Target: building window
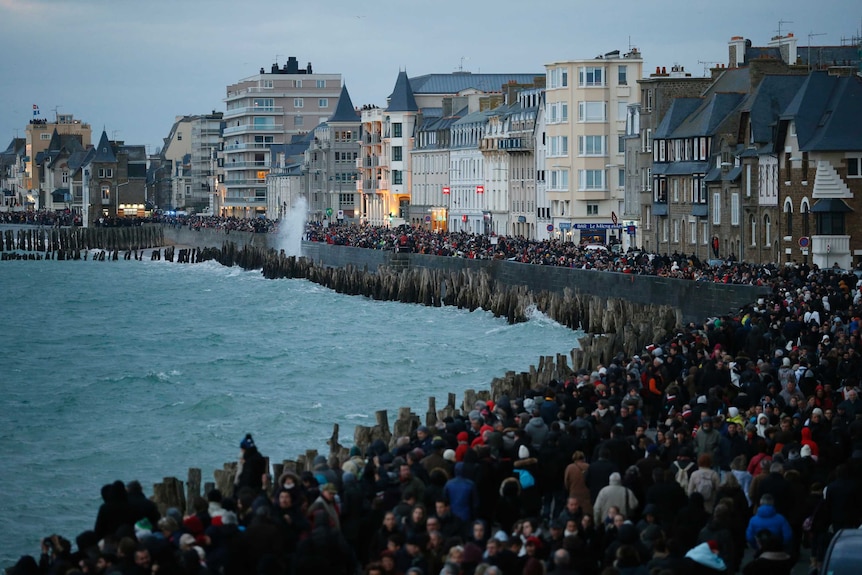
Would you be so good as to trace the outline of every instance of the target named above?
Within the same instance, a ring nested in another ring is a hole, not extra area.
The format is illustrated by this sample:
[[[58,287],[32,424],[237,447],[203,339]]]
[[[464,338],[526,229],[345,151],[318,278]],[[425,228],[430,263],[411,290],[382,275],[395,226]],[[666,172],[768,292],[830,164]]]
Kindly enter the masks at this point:
[[[732,226],[737,226],[740,224],[739,211],[739,194],[735,192],[731,194],[731,205],[730,209],[731,223]]]
[[[392,173],[392,181],[393,185],[399,185],[403,184],[403,172],[400,170],[393,170]]]
[[[692,219],[689,223],[690,232],[689,230],[689,244],[696,244],[697,234],[697,221]]]
[[[273,81],[271,80],[263,80],[263,88],[273,88]]]
[[[710,235],[709,231],[709,227],[706,221],[706,220],[703,221],[702,230],[702,244],[704,245],[708,245],[710,237],[708,236]]]
[[[619,169],[618,170],[618,187],[620,188],[624,188],[626,183],[626,174],[625,169],[621,168]]]
[[[673,219],[673,243],[679,243],[680,239],[680,221],[677,219]]]
[[[810,237],[810,212],[809,205],[807,201],[803,201],[801,208],[802,220],[802,236],[806,237]]]
[[[764,214],[764,247],[770,247],[772,242],[771,235],[772,232],[771,227],[771,219],[769,214]]]
[[[398,122],[392,124],[392,137],[395,138],[401,138],[402,136],[402,123]]]
[[[564,169],[562,170],[551,170],[549,173],[550,177],[548,189],[554,191],[568,191],[569,187],[569,171]]]
[[[644,217],[645,229],[650,230],[652,229],[651,206],[645,206]]]
[[[607,115],[607,106],[606,102],[600,101],[582,101],[578,103],[579,107],[579,114],[578,118],[579,122],[602,122],[606,121]]]
[[[846,158],[847,166],[847,173],[848,177],[853,178],[858,178],[862,177],[862,156],[857,157],[850,157]]]
[[[597,87],[605,85],[604,72],[604,67],[581,67],[579,70],[579,87]]]
[[[550,142],[549,157],[564,157],[568,156],[568,136],[551,136]]]
[[[325,88],[326,87],[326,83],[325,80],[319,80],[321,79],[317,80],[316,81],[316,87],[319,89]]]
[[[750,231],[749,229],[750,241],[750,245],[753,247],[757,245],[757,222],[756,217],[752,214],[749,220]]]
[[[69,180],[69,172],[67,171],[63,171],[61,175],[61,180],[63,184],[68,184]]]
[[[294,118],[294,122],[295,126],[299,127],[304,125],[304,117],[302,116],[295,116]]]
[[[294,108],[303,108],[304,106],[304,99],[302,98],[294,98],[293,102]]]
[[[101,178],[112,178],[113,176],[113,170],[109,168],[99,168],[98,171],[98,177]]]
[[[320,98],[318,101],[318,107],[321,108],[328,108],[328,98]]]
[[[339,193],[339,206],[343,207],[354,206],[355,202],[355,195],[352,193]]]
[[[790,199],[791,198],[787,198],[784,205],[785,229],[785,235],[789,236],[793,235],[793,225],[792,218],[793,220],[792,203]]]
[[[845,219],[843,213],[833,212],[822,212],[816,214],[816,229],[818,234],[823,235],[845,235]]]
[[[555,68],[548,71],[548,87],[552,89],[557,88],[563,88],[568,86],[568,71],[564,68]]]
[[[598,208],[599,208],[598,204],[592,203],[587,203],[586,208],[587,212],[587,216],[597,216],[598,214]]]
[[[40,135],[40,139],[43,140],[50,140],[51,138],[51,134],[43,133],[41,134]]]
[[[392,160],[395,161],[402,161],[402,150],[403,150],[401,146],[393,146],[392,149]]]
[[[713,194],[712,209],[713,219],[712,221],[713,225],[721,225],[721,211],[720,192],[716,192]]]
[[[618,85],[627,85],[627,66],[621,64],[618,68]]]
[[[579,190],[606,190],[605,173],[603,170],[579,170]]]
[[[661,218],[661,232],[662,242],[668,242],[668,218]]]
[[[102,185],[101,188],[101,198],[103,203],[110,201],[110,186],[108,185]]]
[[[603,136],[578,136],[578,156],[606,156],[608,152],[607,147],[607,137]]]
[[[672,200],[675,204],[679,202],[679,179],[675,177],[672,181]]]
[[[297,88],[302,88],[302,80],[300,79],[295,79],[294,82],[294,87]]]

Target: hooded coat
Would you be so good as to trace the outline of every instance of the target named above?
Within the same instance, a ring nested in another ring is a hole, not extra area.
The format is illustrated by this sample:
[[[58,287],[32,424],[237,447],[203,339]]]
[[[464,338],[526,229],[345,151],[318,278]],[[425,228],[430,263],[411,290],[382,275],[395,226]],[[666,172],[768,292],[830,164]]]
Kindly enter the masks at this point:
[[[757,510],[756,514],[750,519],[746,532],[746,540],[751,547],[756,549],[757,545],[756,534],[765,529],[771,532],[777,537],[781,539],[786,548],[792,543],[793,535],[791,527],[788,521],[776,511],[774,506],[768,505],[760,505]]]
[[[615,472],[609,476],[609,484],[600,491],[593,506],[594,516],[596,524],[602,524],[611,506],[616,506],[626,518],[631,518],[639,503],[634,493],[621,483],[621,477],[619,473]]]

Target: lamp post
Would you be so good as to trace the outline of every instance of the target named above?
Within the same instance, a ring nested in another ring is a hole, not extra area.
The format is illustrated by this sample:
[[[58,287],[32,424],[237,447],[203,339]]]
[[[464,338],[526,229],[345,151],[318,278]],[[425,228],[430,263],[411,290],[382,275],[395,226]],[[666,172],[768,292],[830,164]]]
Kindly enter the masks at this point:
[[[115,188],[116,196],[116,204],[115,217],[120,217],[119,210],[120,203],[119,194],[119,189],[123,186],[127,185],[131,182],[127,180],[127,181],[120,183],[116,184]]]

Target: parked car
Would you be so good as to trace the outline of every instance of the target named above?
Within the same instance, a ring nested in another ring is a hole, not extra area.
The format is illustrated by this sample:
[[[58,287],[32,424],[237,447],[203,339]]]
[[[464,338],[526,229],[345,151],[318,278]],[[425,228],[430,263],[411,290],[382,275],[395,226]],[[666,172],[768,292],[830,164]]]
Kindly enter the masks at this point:
[[[860,572],[860,564],[862,564],[862,529],[841,529],[834,535],[826,552],[820,571],[820,575],[854,575]]]

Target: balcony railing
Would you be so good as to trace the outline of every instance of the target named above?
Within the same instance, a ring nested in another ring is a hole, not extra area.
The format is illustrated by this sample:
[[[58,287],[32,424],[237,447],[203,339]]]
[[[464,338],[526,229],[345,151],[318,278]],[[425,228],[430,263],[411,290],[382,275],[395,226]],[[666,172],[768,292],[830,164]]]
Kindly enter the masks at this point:
[[[273,145],[281,143],[279,142],[272,142],[270,143],[246,143],[230,144],[225,146],[225,151],[231,151],[251,149],[269,149]]]
[[[224,135],[227,135],[246,132],[284,132],[284,125],[280,124],[268,124],[262,125],[248,124],[244,124],[239,126],[234,126],[225,128]]]
[[[240,169],[259,168],[263,168],[268,167],[268,162],[264,161],[245,161],[243,162],[228,162],[224,164],[224,169],[227,170]]]
[[[240,116],[258,114],[283,114],[284,108],[280,106],[263,106],[259,107],[248,107],[236,108],[228,110],[224,113],[224,118],[226,119]]]

